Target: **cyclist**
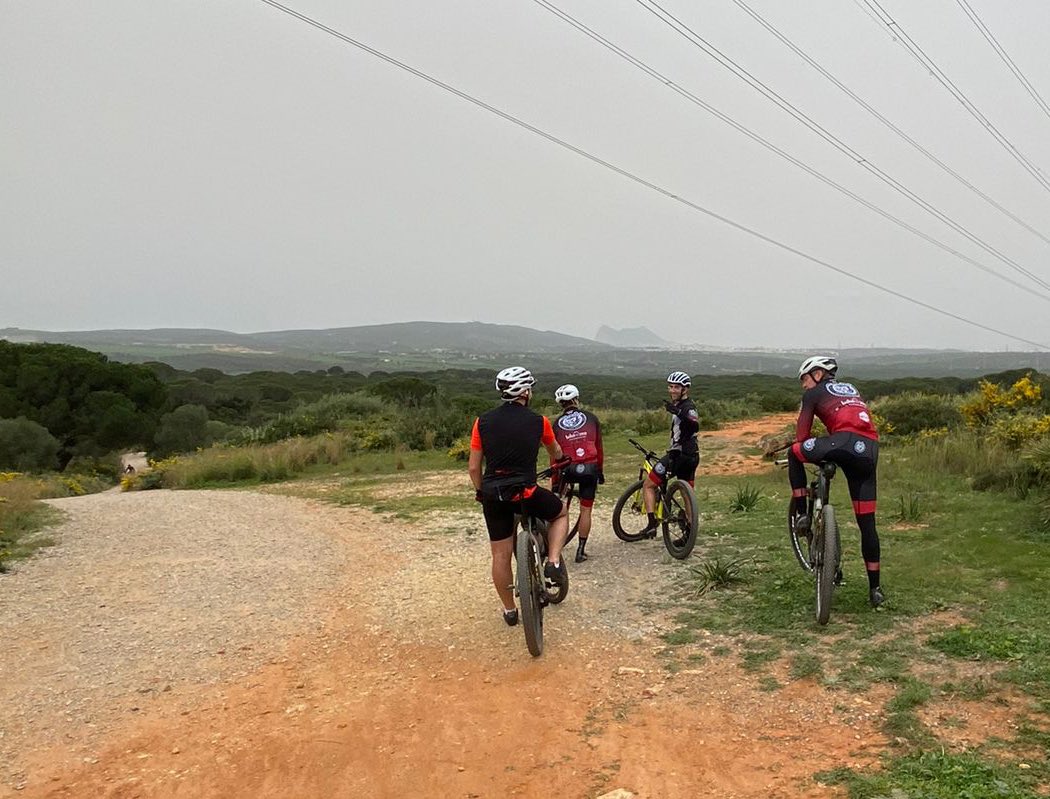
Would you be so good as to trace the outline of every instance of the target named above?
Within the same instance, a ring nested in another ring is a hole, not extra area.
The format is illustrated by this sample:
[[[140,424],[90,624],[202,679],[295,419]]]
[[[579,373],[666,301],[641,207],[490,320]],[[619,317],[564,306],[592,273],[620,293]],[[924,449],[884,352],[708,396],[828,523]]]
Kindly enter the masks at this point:
[[[698,445],[699,417],[694,403],[689,397],[691,382],[690,376],[683,371],[672,371],[666,380],[670,399],[664,403],[664,407],[672,416],[669,447],[667,453],[654,466],[649,475],[649,480],[643,481],[643,500],[647,515],[647,526],[640,532],[649,537],[656,537],[658,524],[655,516],[656,498],[656,486],[662,484],[667,475],[688,481],[690,485],[694,485],[696,469],[699,463],[699,449]]]
[[[503,618],[510,627],[518,623],[518,615],[512,589],[513,581],[511,563],[515,517],[523,504],[528,513],[549,522],[548,560],[544,576],[563,586],[567,581],[565,567],[559,558],[567,533],[567,514],[562,500],[555,493],[536,485],[536,461],[540,444],[545,447],[552,462],[562,461],[563,456],[548,420],[528,408],[535,380],[529,371],[521,367],[509,367],[497,373],[495,384],[503,404],[477,417],[472,429],[468,471],[476,492],[475,497],[482,505],[489,536],[492,559],[492,579],[503,606]]]
[[[880,544],[875,522],[877,490],[878,434],[863,398],[853,384],[836,381],[838,365],[834,357],[817,355],[807,358],[800,366],[798,375],[804,392],[796,428],[795,442],[789,450],[789,478],[792,491],[791,511],[795,516],[796,529],[804,530],[808,519],[803,499],[807,493],[804,463],[833,462],[841,468],[846,477],[855,515],[861,534],[861,546],[868,577],[870,605],[875,609],[886,600],[880,585]],[[816,437],[811,436],[814,415],[821,420],[828,431],[828,436]],[[841,583],[841,571],[836,580]]]
[[[563,479],[577,484],[580,503],[578,547],[575,556],[575,562],[580,563],[587,559],[586,548],[592,520],[592,509],[598,484],[604,484],[601,426],[597,416],[580,408],[579,391],[575,385],[567,384],[559,387],[555,392],[555,398],[562,408],[562,413],[553,424],[555,436],[565,456],[571,460],[571,466],[552,477],[552,487],[556,492]]]

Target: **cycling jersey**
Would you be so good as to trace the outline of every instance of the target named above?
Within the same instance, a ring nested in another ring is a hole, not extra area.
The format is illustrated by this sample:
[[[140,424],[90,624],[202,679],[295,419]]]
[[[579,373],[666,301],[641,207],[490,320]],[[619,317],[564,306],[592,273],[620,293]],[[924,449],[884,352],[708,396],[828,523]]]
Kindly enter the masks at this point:
[[[541,443],[547,445],[554,443],[555,437],[549,421],[525,406],[511,401],[489,411],[476,418],[471,435],[471,450],[482,451],[485,462],[482,487],[517,477],[525,485],[534,486],[536,481],[536,460]]]
[[[858,390],[851,384],[828,378],[804,392],[796,429],[796,442],[803,442],[811,437],[812,426],[814,415],[823,423],[830,435],[840,432],[850,432],[877,441],[879,437],[871,418],[870,412]]]
[[[603,469],[603,449],[600,422],[594,414],[578,409],[569,409],[556,419],[553,425],[554,434],[563,452],[574,463],[596,464],[599,471]]]
[[[691,399],[684,398],[674,402],[668,402],[665,407],[673,415],[671,428],[669,451],[679,451],[687,455],[697,455],[699,450],[697,436],[699,429],[699,418],[695,405]]]

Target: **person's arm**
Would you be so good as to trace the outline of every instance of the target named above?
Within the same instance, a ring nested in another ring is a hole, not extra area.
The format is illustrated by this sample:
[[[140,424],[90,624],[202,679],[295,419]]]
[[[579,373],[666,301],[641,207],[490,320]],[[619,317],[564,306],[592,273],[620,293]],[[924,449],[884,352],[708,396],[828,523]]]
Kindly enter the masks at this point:
[[[547,450],[551,464],[561,460],[564,456],[561,448],[558,443],[549,420],[543,416],[543,430],[541,436],[541,442]]]
[[[595,425],[595,433],[596,437],[595,444],[597,452],[597,465],[601,481],[604,482],[604,458],[603,443],[601,431],[601,427],[599,419],[595,415],[594,419]]]
[[[482,478],[482,468],[483,456],[481,440],[478,425],[478,420],[475,420],[471,435],[471,443],[468,461],[468,473],[476,491],[481,490]]]
[[[802,442],[811,437],[815,408],[815,403],[810,389],[803,396],[799,416],[796,425],[796,431],[795,442]]]

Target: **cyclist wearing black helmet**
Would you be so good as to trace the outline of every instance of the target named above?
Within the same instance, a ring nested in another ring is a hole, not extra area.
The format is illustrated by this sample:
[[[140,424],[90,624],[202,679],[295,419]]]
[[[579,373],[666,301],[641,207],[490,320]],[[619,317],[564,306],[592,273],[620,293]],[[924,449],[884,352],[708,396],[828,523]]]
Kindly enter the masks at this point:
[[[521,367],[510,367],[498,372],[495,383],[503,403],[477,418],[472,429],[468,471],[476,492],[475,498],[481,503],[489,535],[492,558],[492,580],[502,602],[504,621],[512,626],[518,623],[518,613],[514,602],[511,560],[513,548],[514,518],[523,504],[529,514],[549,521],[548,562],[545,567],[545,576],[562,585],[568,580],[560,557],[568,529],[566,511],[561,499],[551,491],[536,485],[536,462],[540,444],[545,447],[552,463],[563,460],[562,451],[556,440],[549,420],[528,408],[535,380],[529,371]]]
[[[649,475],[649,480],[643,481],[643,499],[647,515],[647,525],[641,532],[648,537],[656,537],[658,525],[655,515],[656,499],[656,485],[661,485],[668,475],[694,483],[696,470],[699,463],[699,452],[697,435],[699,430],[699,417],[694,403],[689,397],[691,382],[690,376],[683,371],[675,371],[667,376],[667,384],[670,400],[664,403],[664,407],[672,416],[670,443],[667,453],[654,466]]]
[[[875,524],[877,489],[878,433],[872,421],[870,412],[859,392],[852,384],[836,381],[838,365],[835,358],[828,356],[811,356],[801,364],[798,375],[804,392],[796,428],[796,440],[789,450],[789,479],[792,490],[791,512],[795,515],[796,529],[807,520],[806,509],[800,505],[807,493],[804,463],[833,462],[839,466],[846,477],[856,518],[861,534],[862,553],[868,575],[870,604],[876,608],[886,600],[880,585],[880,543]],[[828,436],[816,437],[811,436],[814,416],[820,419],[828,431]],[[837,578],[841,583],[841,571]]]

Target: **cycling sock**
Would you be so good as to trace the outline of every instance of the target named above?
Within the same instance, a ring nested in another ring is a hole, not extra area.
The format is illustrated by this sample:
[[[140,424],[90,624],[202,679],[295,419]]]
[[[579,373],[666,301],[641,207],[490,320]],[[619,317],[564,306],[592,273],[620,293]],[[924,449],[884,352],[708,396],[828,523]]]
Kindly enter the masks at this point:
[[[878,564],[876,564],[874,569],[870,568],[867,569],[867,573],[869,584],[869,588],[873,589],[874,588],[880,587],[880,570]]]
[[[582,553],[585,549],[588,539],[585,537],[580,537],[578,540],[578,552]]]
[[[647,520],[649,526],[656,526],[656,518],[655,513],[647,513]]]

